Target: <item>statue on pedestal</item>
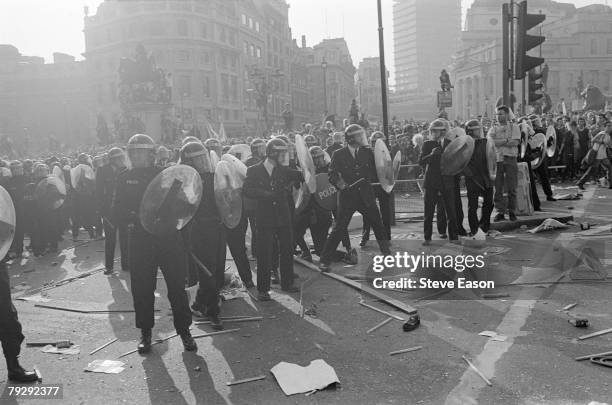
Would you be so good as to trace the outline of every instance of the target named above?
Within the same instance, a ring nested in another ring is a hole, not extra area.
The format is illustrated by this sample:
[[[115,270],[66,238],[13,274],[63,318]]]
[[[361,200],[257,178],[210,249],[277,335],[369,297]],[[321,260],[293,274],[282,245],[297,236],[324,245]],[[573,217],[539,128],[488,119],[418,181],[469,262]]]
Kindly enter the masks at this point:
[[[445,92],[450,91],[453,87],[450,80],[450,76],[449,75],[445,69],[444,68],[441,72],[440,78],[441,90]]]

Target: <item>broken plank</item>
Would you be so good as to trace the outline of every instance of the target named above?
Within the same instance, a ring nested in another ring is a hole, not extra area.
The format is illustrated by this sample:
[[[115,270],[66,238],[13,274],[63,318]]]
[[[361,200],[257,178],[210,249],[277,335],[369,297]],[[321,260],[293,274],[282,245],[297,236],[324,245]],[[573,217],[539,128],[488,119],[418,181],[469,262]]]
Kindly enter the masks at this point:
[[[90,352],[89,355],[92,355],[103,349],[107,347],[118,340],[118,338],[114,338],[108,342]]]
[[[375,326],[368,330],[366,333],[369,334],[380,328],[394,319],[393,317],[389,317]]]
[[[390,356],[396,355],[409,352],[420,350],[422,349],[422,346],[416,346],[416,347],[395,351],[389,353]]]
[[[395,299],[391,298],[371,287],[366,286],[337,274],[322,272],[317,266],[298,257],[294,257],[294,260],[305,267],[318,272],[330,278],[334,279],[384,302],[397,309],[410,315],[417,315],[417,310],[409,305]]]
[[[464,356],[461,357],[466,361],[470,368],[480,376],[485,382],[488,386],[492,386],[492,384],[480,370],[473,365],[471,361]]]
[[[237,328],[235,329],[231,329],[222,331],[206,333],[205,334],[195,335],[194,334],[193,339],[197,339],[198,338],[211,336],[224,334],[236,332],[240,330],[241,329]]]
[[[371,309],[387,316],[395,319],[401,321],[405,321],[405,319],[396,315],[391,314],[385,311],[370,305],[362,301],[360,301],[359,304],[363,306]]]
[[[265,375],[261,375],[259,376],[250,378],[239,380],[234,381],[230,382],[227,382],[226,385],[229,386],[237,385],[250,382],[262,380],[266,378],[266,376]]]
[[[562,308],[564,309],[561,310],[565,311],[568,311],[573,308],[577,305],[577,303],[574,303],[570,304]]]
[[[576,356],[575,361],[581,361],[590,359],[594,357],[607,356],[608,356],[612,355],[612,351],[608,351],[608,352],[595,353],[593,354],[577,357]]]
[[[612,333],[612,328],[608,329],[606,329],[589,334],[578,337],[578,340],[582,340],[590,338],[595,337],[609,333]]]
[[[253,317],[249,318],[244,318],[226,319],[223,321],[228,323],[235,322],[243,322],[258,321],[263,320],[263,317]],[[212,322],[210,321],[198,321],[193,323],[196,325],[200,325],[209,324]]]

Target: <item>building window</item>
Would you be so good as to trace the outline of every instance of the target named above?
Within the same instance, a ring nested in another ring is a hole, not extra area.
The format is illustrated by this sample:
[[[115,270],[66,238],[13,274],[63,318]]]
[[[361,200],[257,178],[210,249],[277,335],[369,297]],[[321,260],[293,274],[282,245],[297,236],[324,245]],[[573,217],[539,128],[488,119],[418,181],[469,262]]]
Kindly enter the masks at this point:
[[[591,39],[591,54],[593,55],[597,54],[597,40],[595,39]]]
[[[247,21],[247,18],[245,14],[242,14],[241,17],[241,21],[243,25],[246,25]]]
[[[249,46],[248,42],[245,41],[243,44],[243,48],[245,56],[246,55],[248,55]]]
[[[190,55],[188,50],[178,50],[176,53],[176,59],[177,63],[188,63],[190,60]]]
[[[220,26],[219,27],[219,40],[222,42],[226,42],[226,31],[224,27]]]
[[[249,47],[249,54],[251,57],[255,56],[254,45],[251,44]]]
[[[189,97],[191,94],[191,77],[187,75],[180,75],[178,78],[178,88],[180,93],[179,97]]]
[[[202,22],[200,24],[200,36],[203,38],[207,38],[208,36],[208,27],[206,23]]]
[[[202,51],[200,57],[200,64],[203,65],[209,65],[210,63],[210,53],[207,51]]]
[[[152,21],[148,23],[148,25],[147,30],[149,35],[152,36],[160,36],[164,35],[163,24],[159,21]]]
[[[210,80],[208,76],[205,76],[203,79],[202,83],[203,85],[203,96],[206,98],[210,98]]]
[[[238,100],[238,92],[237,77],[232,75],[230,84],[231,98],[232,101],[237,102]]]
[[[188,36],[188,28],[187,21],[182,19],[177,21],[177,32],[179,36]]]
[[[255,30],[258,32],[260,32],[260,26],[259,22],[256,21],[255,24]]]
[[[612,39],[607,39],[607,54],[612,54]]]
[[[230,45],[235,47],[236,45],[236,37],[234,32],[230,31],[229,36],[229,41]]]
[[[261,53],[261,49],[262,48],[258,47],[256,49],[256,54],[257,58],[261,58],[262,57]]]
[[[249,28],[253,29],[253,19],[250,17],[248,18]]]

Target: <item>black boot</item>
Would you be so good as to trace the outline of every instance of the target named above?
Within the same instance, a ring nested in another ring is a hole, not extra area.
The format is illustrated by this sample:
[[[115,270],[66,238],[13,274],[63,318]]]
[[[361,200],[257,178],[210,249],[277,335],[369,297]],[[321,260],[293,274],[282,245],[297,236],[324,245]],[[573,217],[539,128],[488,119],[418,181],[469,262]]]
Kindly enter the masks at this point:
[[[140,342],[138,346],[138,353],[142,354],[149,353],[151,350],[151,338],[152,334],[151,329],[141,329],[141,338]]]
[[[22,383],[30,383],[35,382],[39,379],[35,371],[27,371],[23,369],[20,365],[16,356],[6,359],[8,374],[8,378],[10,381]]]
[[[197,345],[190,332],[187,330],[188,331],[180,332],[179,334],[182,340],[184,347],[186,351],[191,351],[195,352],[198,348]]]
[[[390,242],[385,240],[381,240],[379,241],[378,242],[379,248],[382,254],[385,255],[391,255],[390,246]]]
[[[224,326],[218,314],[209,314],[208,317],[211,323],[211,327],[216,331],[220,331],[224,329]]]

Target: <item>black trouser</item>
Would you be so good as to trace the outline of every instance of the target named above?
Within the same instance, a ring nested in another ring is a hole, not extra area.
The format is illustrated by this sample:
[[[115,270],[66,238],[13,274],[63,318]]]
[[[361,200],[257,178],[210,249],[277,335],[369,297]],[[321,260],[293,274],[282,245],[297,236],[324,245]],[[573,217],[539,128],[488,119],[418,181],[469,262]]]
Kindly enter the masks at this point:
[[[488,232],[490,225],[490,219],[493,208],[493,187],[483,188],[477,184],[470,178],[466,176],[466,183],[468,202],[468,220],[471,234],[477,234],[479,226],[484,232]],[[483,198],[483,203],[480,221],[478,218],[478,199],[481,195]]]
[[[575,156],[573,150],[567,155],[565,165],[566,163],[566,167],[563,172],[563,177],[562,175],[563,180],[572,180],[575,176],[577,172],[577,168],[575,160]]]
[[[24,211],[20,210],[16,212],[16,222],[14,238],[10,247],[10,251],[16,254],[21,255],[23,252],[23,246],[25,227],[25,222],[24,224],[25,217],[23,212]]]
[[[341,234],[340,239],[344,248],[349,252],[352,248],[349,235],[348,232],[348,223],[347,226],[344,230],[340,230]],[[332,224],[333,228],[338,219],[338,211],[332,211],[332,217],[333,219]],[[364,215],[362,220],[367,221],[367,219]],[[350,218],[349,221],[350,223]]]
[[[531,163],[529,159],[526,162],[528,167],[530,184],[530,191],[532,203],[535,210],[539,210],[541,205],[537,190],[536,183],[535,175],[531,167]]]
[[[258,244],[257,249],[257,283],[258,291],[262,292],[266,292],[270,290],[271,276],[271,271],[274,267],[274,255],[280,267],[281,288],[287,288],[292,286],[294,277],[293,266],[293,259],[294,245],[291,224],[275,227],[258,225],[257,230],[258,234],[257,239]]]
[[[579,185],[583,185],[588,180],[591,175],[597,176],[600,165],[602,165],[606,168],[609,185],[612,189],[612,165],[609,159],[605,158],[600,160],[598,159],[594,160],[593,164],[589,166],[583,175],[578,182]]]
[[[295,216],[294,222],[295,236],[296,242],[299,246],[299,239],[303,240],[303,237],[307,229],[310,229],[315,251],[316,254],[320,256],[323,250],[332,221],[332,217],[330,212],[319,211],[315,208],[311,208],[300,214]]]
[[[461,197],[460,190],[460,180],[462,176],[458,175],[454,177],[454,203],[456,218],[457,230],[459,231],[463,230],[464,232],[463,225],[464,216]]]
[[[36,254],[43,253],[45,249],[50,248],[56,249],[58,244],[58,239],[60,232],[58,228],[60,219],[58,210],[44,211],[40,210],[34,214],[35,218],[34,225],[31,235],[31,243],[33,251]]]
[[[247,217],[243,215],[241,220],[237,226],[232,229],[227,229],[227,243],[241,279],[243,283],[252,283],[252,275],[248,258],[246,252],[246,232],[248,224]]]
[[[253,213],[253,216],[249,215],[248,218],[251,230],[251,255],[256,258],[257,244],[257,227],[256,218]]]
[[[368,220],[373,229],[381,250],[384,250],[388,246],[389,238],[388,234],[382,222],[380,212],[374,201],[367,206],[360,197],[354,201],[350,200],[340,201],[336,219],[331,232],[325,244],[321,257],[321,262],[327,264],[331,262],[336,253],[336,249],[344,233],[348,233],[347,228],[354,213],[357,211],[361,213],[364,219]]]
[[[192,260],[191,265],[195,266],[198,275],[199,285],[195,301],[197,305],[205,307],[207,316],[214,316],[219,314],[218,297],[219,288],[223,287],[226,255],[226,229],[223,224],[207,222],[208,223],[195,223],[191,229],[190,235],[192,252],[212,274],[211,278],[205,271]]]
[[[20,348],[24,338],[21,325],[19,321],[17,312],[11,300],[10,280],[5,262],[0,262],[0,338],[5,358],[13,358],[18,356],[20,352]]]
[[[136,327],[142,329],[151,329],[154,325],[154,309],[156,282],[158,267],[162,271],[167,287],[169,300],[171,305],[174,325],[178,333],[188,330],[191,323],[191,312],[185,287],[185,281],[187,261],[184,247],[179,235],[161,239],[154,237],[141,229],[130,232],[129,238],[130,248],[129,258],[130,262],[131,288],[134,303]]]
[[[380,186],[374,186],[375,197],[378,201],[380,209],[383,224],[387,232],[388,238],[390,240],[391,231],[390,230],[390,195],[385,192]],[[363,221],[362,240],[365,241],[369,240],[370,236],[370,232],[371,226],[367,218],[363,216]]]
[[[443,204],[446,215],[446,220],[449,236],[451,240],[455,240],[458,238],[456,224],[457,226],[456,217],[454,189],[454,182],[451,177],[450,182],[447,179],[442,189],[425,188],[424,199],[424,236],[425,240],[431,240],[432,236],[433,220],[434,214],[436,211],[436,205]],[[439,231],[441,218],[437,217]]]
[[[117,232],[119,236],[119,240],[121,259],[121,266],[123,270],[129,270],[128,245],[127,229],[124,227],[116,228],[104,217],[103,222],[105,238],[105,268],[110,270],[114,269],[115,250],[116,246]]]
[[[552,197],[553,194],[549,178],[548,161],[548,157],[545,157],[541,165],[534,171],[538,176],[544,192],[547,197]]]

